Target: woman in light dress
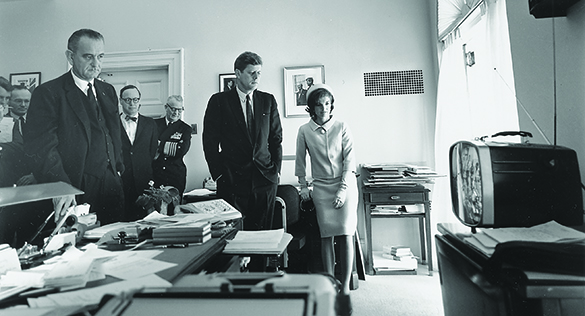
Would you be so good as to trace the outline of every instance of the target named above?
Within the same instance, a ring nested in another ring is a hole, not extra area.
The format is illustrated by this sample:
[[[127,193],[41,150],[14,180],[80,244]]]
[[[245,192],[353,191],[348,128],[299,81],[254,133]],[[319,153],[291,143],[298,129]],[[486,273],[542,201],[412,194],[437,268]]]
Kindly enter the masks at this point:
[[[334,276],[335,256],[334,239],[338,241],[341,275],[340,304],[345,313],[351,313],[351,304],[349,300],[350,280],[353,266],[354,252],[353,237],[355,233],[357,222],[358,191],[355,173],[356,168],[354,160],[352,136],[348,127],[345,123],[335,120],[331,114],[334,108],[334,97],[331,88],[324,84],[314,84],[307,93],[307,110],[311,117],[310,121],[300,127],[297,134],[295,173],[301,186],[301,200],[306,201],[312,198],[314,203],[321,237],[322,255],[323,263],[327,273]],[[310,159],[313,191],[309,190],[306,176],[306,157],[308,152]]]

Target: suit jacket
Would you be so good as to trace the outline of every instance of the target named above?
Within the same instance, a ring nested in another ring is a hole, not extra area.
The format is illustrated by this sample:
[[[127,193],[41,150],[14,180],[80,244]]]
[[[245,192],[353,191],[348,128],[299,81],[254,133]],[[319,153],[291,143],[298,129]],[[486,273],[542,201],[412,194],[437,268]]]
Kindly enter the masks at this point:
[[[217,93],[212,96],[208,103],[204,118],[203,145],[206,160],[211,174],[215,181],[221,175],[225,176],[228,183],[233,179],[237,179],[237,174],[244,174],[243,170],[252,168],[256,168],[271,183],[278,184],[282,158],[282,129],[276,101],[273,95],[268,93],[257,90],[253,93],[254,119],[254,135],[249,136],[239,97],[236,88],[229,91]]]
[[[94,148],[91,143],[91,130],[89,118],[84,106],[83,95],[75,84],[72,74],[69,72],[37,87],[32,95],[30,107],[27,113],[27,123],[24,132],[25,152],[33,159],[34,175],[39,183],[62,181],[69,183],[78,188],[82,187],[82,177],[85,171],[92,170],[93,166],[86,165],[86,158],[96,150],[104,150],[100,148]],[[113,85],[98,80],[94,80],[96,96],[112,141],[115,161],[109,161],[115,171],[122,173],[124,169],[121,152],[120,123],[118,111],[118,99]]]
[[[186,185],[186,167],[184,163],[183,158],[190,148],[191,142],[191,137],[192,127],[181,120],[179,120],[167,126],[165,117],[155,119],[158,129],[158,139],[159,143],[157,151],[156,158],[153,163],[153,169],[156,186],[165,185],[175,186],[182,194]]]
[[[140,115],[138,117],[136,132],[134,141],[132,144],[125,130],[122,126],[121,131],[122,151],[125,170],[122,176],[123,183],[125,190],[130,186],[134,186],[135,192],[139,195],[147,188],[149,181],[154,180],[153,176],[152,165],[157,149],[158,135],[158,129],[156,123],[152,118]]]

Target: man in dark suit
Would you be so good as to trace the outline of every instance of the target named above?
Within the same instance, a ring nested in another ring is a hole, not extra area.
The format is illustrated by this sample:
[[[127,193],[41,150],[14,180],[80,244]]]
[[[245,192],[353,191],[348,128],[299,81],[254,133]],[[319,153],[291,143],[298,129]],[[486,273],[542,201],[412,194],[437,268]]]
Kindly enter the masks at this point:
[[[272,94],[257,90],[262,64],[260,56],[251,52],[243,52],[236,60],[234,66],[236,77],[236,89],[214,94],[209,100],[204,118],[203,145],[206,160],[212,177],[217,182],[217,194],[238,209],[244,216],[244,229],[249,230],[269,229],[279,180],[282,158],[282,128],[275,98]]]
[[[144,218],[147,215],[145,210],[136,204],[136,200],[149,186],[149,182],[153,180],[152,164],[157,150],[158,130],[156,124],[153,119],[139,114],[141,93],[137,87],[133,85],[127,85],[120,90],[120,101],[123,111],[120,117],[121,123],[123,128],[121,129],[122,151],[125,169],[122,175],[126,208],[125,221],[133,221]]]
[[[72,34],[68,41],[66,56],[72,67],[70,71],[59,77],[41,85],[34,90],[23,135],[25,151],[33,160],[34,174],[39,183],[64,181],[83,191],[83,195],[78,196],[76,201],[74,196],[70,196],[54,199],[55,217],[57,221],[64,215],[69,207],[78,203],[87,203],[91,205],[90,212],[96,212],[99,221],[103,224],[124,220],[124,202],[121,175],[124,169],[121,151],[121,131],[116,91],[112,85],[96,79],[101,71],[101,65],[104,54],[104,38],[100,33],[89,29],[80,29]]]
[[[165,107],[166,116],[155,120],[158,127],[158,140],[159,142],[156,157],[153,163],[153,167],[155,186],[159,187],[162,185],[175,187],[179,192],[179,196],[182,196],[186,186],[186,177],[187,169],[184,163],[183,158],[189,150],[191,143],[191,136],[192,128],[180,119],[184,110],[183,103],[183,98],[179,95],[173,95],[168,97]]]
[[[6,172],[4,177],[0,178],[0,186],[10,186],[15,185],[20,186],[24,185],[35,184],[36,181],[31,171],[31,165],[24,153],[22,132],[26,124],[27,113],[31,98],[31,93],[27,87],[23,85],[14,85],[10,94],[10,100],[8,101],[9,109],[9,116],[7,119],[11,118],[13,122],[12,132],[12,141],[8,143],[3,143],[3,159],[2,163]]]

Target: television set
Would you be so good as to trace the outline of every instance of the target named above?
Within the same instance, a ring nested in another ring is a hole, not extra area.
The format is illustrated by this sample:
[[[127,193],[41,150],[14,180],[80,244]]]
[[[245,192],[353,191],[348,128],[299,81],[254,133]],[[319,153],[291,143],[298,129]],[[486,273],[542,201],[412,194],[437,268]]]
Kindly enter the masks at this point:
[[[565,147],[539,144],[486,141],[482,139],[477,141],[458,141],[450,147],[450,182],[453,211],[458,219],[464,224],[471,227],[527,227],[553,220],[567,226],[577,226],[583,224],[583,202],[578,161],[575,151]]]

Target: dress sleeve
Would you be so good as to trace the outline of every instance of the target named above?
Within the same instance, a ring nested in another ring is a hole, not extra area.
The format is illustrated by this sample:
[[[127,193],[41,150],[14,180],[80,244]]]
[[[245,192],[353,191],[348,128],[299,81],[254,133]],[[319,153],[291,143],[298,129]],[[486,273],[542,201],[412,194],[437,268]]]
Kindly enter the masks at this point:
[[[343,160],[342,179],[341,188],[346,189],[348,181],[354,181],[356,168],[355,163],[353,149],[353,139],[350,128],[344,123],[342,130],[342,150]]]
[[[298,131],[296,145],[295,169],[295,176],[300,177],[306,177],[306,159],[307,149],[304,132],[303,126],[301,126]]]

